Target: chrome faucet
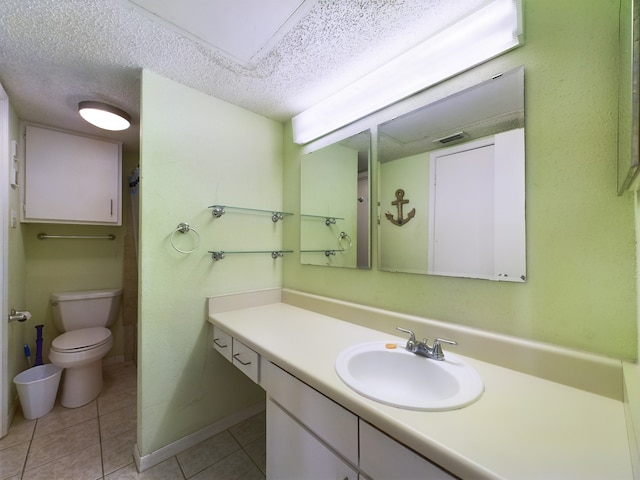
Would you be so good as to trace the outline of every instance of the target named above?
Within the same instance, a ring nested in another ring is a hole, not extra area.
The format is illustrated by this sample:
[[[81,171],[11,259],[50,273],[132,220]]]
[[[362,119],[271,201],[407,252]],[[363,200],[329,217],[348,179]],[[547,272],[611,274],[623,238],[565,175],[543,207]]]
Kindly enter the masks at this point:
[[[428,341],[425,337],[422,341],[417,341],[414,332],[410,330],[397,326],[396,329],[410,335],[410,337],[405,347],[409,352],[432,359],[440,361],[444,360],[445,357],[441,347],[441,343],[445,343],[451,345],[457,345],[457,342],[440,338],[436,338],[434,341],[433,346],[428,346]]]

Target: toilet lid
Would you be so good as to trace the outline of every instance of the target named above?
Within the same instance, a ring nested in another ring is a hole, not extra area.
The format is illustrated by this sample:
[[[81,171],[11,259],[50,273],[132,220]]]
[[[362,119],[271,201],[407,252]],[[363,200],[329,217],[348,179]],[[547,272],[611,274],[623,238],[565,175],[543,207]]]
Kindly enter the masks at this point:
[[[108,341],[111,336],[111,332],[108,328],[102,327],[91,327],[93,328],[88,328],[70,331],[56,337],[52,342],[52,348],[58,351],[70,351],[82,349],[88,347],[98,346]]]

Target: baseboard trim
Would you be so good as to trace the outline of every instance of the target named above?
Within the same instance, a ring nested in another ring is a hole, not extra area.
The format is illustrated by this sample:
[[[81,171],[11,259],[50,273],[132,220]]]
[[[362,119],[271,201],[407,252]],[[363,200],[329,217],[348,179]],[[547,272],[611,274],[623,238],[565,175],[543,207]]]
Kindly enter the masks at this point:
[[[204,428],[144,456],[141,455],[137,443],[134,447],[133,455],[138,472],[142,472],[162,462],[235,425],[265,410],[266,406],[265,402],[261,402],[242,410],[234,413]]]

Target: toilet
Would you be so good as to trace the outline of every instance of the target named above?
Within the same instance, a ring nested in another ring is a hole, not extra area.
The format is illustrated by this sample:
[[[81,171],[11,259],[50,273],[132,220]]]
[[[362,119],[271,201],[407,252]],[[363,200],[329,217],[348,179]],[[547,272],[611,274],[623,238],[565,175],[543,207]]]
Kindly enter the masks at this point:
[[[62,384],[60,400],[62,406],[69,408],[80,407],[94,400],[100,393],[103,385],[102,368],[102,358],[111,350],[113,343],[111,331],[107,328],[113,324],[118,316],[122,289],[109,289],[73,292],[51,293],[51,302],[54,323],[59,332],[65,332],[53,339],[50,349],[49,356],[50,362],[65,369]]]

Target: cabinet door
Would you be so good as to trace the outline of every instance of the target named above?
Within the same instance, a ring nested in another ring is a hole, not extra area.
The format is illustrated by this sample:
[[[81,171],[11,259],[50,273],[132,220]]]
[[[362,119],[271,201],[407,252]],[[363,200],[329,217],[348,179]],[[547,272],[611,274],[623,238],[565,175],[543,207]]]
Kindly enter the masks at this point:
[[[269,396],[274,400],[293,417],[302,424],[318,438],[348,461],[355,465],[358,463],[358,417],[341,406],[270,362],[266,361],[262,364],[261,379],[261,384],[267,391]]]
[[[23,220],[29,222],[121,225],[121,143],[86,137],[51,129],[27,125],[25,141],[25,164]]]
[[[419,455],[386,435],[364,421],[360,420],[360,470],[373,480],[402,480],[411,479],[440,480],[454,480],[455,478],[425,458]]]
[[[293,419],[272,400],[268,398],[267,405],[267,478],[283,480],[289,479],[322,480],[356,480],[358,476],[357,472],[349,466]]]

